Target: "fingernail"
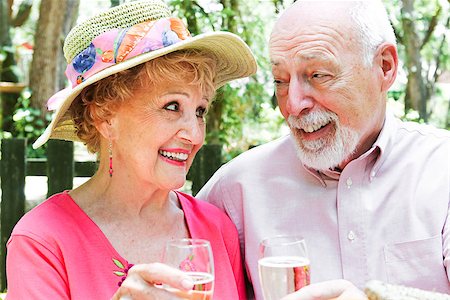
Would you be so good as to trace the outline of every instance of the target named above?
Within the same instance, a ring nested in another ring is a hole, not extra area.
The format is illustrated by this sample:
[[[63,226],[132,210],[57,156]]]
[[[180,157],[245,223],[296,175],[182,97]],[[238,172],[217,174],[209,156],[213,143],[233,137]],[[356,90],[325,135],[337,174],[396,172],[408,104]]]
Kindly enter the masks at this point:
[[[193,288],[194,283],[191,278],[184,278],[181,282],[181,284],[184,289],[188,290]]]

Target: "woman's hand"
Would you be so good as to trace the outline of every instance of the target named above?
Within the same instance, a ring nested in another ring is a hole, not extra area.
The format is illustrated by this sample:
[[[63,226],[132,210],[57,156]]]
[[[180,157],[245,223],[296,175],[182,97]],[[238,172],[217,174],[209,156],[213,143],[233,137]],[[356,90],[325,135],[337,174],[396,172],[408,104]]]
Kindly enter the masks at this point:
[[[151,264],[142,264],[134,265],[128,272],[127,278],[123,282],[112,298],[112,300],[123,300],[156,299],[160,300],[167,299],[180,299],[173,294],[161,288],[155,286],[155,284],[160,284],[162,283],[170,285],[171,287],[185,291],[191,290],[194,284],[191,278],[181,271],[161,263],[153,263]]]
[[[346,280],[329,280],[331,281],[326,281],[309,285],[305,287],[294,293],[290,294],[281,300],[324,300],[328,299],[343,300],[368,300],[367,296],[350,282]]]

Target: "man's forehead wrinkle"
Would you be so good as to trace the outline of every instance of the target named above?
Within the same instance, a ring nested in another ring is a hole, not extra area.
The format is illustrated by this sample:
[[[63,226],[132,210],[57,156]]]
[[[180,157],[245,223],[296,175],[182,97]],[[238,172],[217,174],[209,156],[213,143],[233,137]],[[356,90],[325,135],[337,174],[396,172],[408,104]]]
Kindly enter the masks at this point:
[[[346,27],[348,28],[351,23],[350,20],[342,21],[344,20],[330,20],[327,18],[306,18],[298,17],[298,18],[284,22],[280,22],[276,24],[272,32],[272,34],[278,35],[281,34],[292,37],[300,33],[305,33],[311,32],[311,34],[316,34],[324,30],[330,30],[336,32],[339,36],[341,27]]]
[[[328,62],[331,60],[336,60],[335,54],[337,49],[332,49],[326,48],[320,45],[314,47],[310,47],[306,49],[302,49],[299,47],[294,47],[290,49],[291,55],[279,55],[275,53],[272,57],[271,64],[276,66],[284,62],[289,61],[290,65],[291,63],[298,64],[304,62]]]
[[[325,49],[329,49],[333,54],[337,48],[345,49],[352,35],[347,35],[342,34],[347,30],[337,30],[336,28],[329,26],[321,26],[323,30],[319,32],[312,32],[308,29],[302,30],[298,30],[295,32],[280,31],[272,36],[270,42],[270,47],[272,51],[279,49],[285,51],[290,51],[297,48],[301,49],[317,43],[317,46],[321,46]]]

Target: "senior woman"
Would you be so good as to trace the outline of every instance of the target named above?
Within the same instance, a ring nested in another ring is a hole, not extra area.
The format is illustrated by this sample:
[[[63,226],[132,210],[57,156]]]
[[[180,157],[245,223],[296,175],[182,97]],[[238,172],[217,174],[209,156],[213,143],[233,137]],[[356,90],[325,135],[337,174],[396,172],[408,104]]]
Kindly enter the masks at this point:
[[[214,299],[245,299],[244,282],[236,230],[228,218],[211,205],[176,190],[184,185],[188,170],[205,137],[205,115],[212,101],[215,89],[231,80],[251,75],[256,69],[254,58],[245,43],[232,33],[218,32],[191,37],[181,21],[170,17],[170,12],[163,2],[146,0],[126,3],[98,15],[74,27],[65,40],[64,50],[68,65],[66,74],[72,86],[56,94],[48,103],[49,108],[57,110],[53,120],[42,136],[35,142],[34,147],[39,147],[50,138],[83,141],[90,151],[99,153],[99,168],[93,177],[78,188],[52,196],[24,216],[15,227],[8,243],[7,267],[8,299],[179,299],[154,283],[166,283],[174,287],[189,290],[194,286],[192,280],[180,271],[160,263],[165,244],[169,239],[186,238],[201,238],[210,240],[214,256],[215,274]]]

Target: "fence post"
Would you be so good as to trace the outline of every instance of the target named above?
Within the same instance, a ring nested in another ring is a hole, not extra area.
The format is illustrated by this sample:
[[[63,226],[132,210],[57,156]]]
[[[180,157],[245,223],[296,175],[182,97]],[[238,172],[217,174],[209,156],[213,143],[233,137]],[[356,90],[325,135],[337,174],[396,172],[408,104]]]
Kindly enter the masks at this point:
[[[189,178],[192,182],[192,194],[195,195],[221,165],[222,163],[222,145],[214,144],[208,144],[203,146],[197,154],[192,165],[188,175]]]
[[[48,141],[47,156],[47,165],[48,187],[48,191],[47,196],[49,197],[54,194],[69,189],[73,189],[74,165],[74,145],[72,141],[54,140],[53,139]]]
[[[14,138],[16,139],[3,139],[1,142],[1,153],[2,157],[1,164],[1,187],[2,191],[1,212],[1,243],[0,247],[1,259],[0,273],[1,283],[1,292],[6,288],[6,243],[11,233],[14,226],[23,215],[25,207],[25,194],[24,189],[25,185],[26,151],[26,139]]]

